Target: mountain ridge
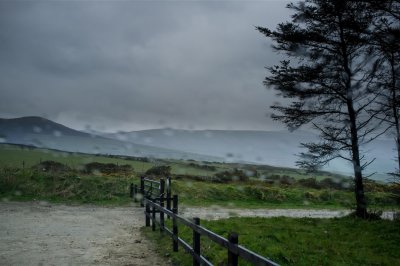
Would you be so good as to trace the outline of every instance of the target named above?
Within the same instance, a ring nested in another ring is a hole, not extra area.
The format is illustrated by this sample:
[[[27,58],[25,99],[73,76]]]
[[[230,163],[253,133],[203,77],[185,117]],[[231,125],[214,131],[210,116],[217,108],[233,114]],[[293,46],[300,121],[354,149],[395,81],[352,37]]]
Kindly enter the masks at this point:
[[[146,157],[178,159],[192,159],[202,161],[217,161],[251,163],[296,168],[297,154],[306,151],[300,147],[300,143],[315,142],[319,140],[318,136],[314,133],[301,130],[292,132],[284,131],[236,130],[196,130],[174,129],[169,128],[111,133],[92,132],[88,133],[72,129],[65,126],[40,117],[25,117],[11,120],[20,129],[12,131],[9,127],[9,135],[5,140],[11,143],[32,145],[40,147],[51,148],[62,150],[90,153],[97,153]],[[390,159],[395,158],[393,147],[394,142],[390,140],[377,140],[377,141],[361,149],[369,160],[376,158],[375,162],[369,167],[366,173],[375,172],[385,174],[395,169],[395,162]],[[344,161],[334,159],[324,170],[353,174],[352,165]],[[0,119],[0,141],[5,132],[4,124],[7,119]],[[45,130],[33,130],[39,121],[44,123]],[[26,132],[21,132],[23,128],[27,128]]]
[[[222,160],[219,158],[198,154],[193,154],[176,150],[150,146],[142,144],[131,143],[104,137],[72,129],[63,125],[41,117],[31,116],[27,117],[13,118],[10,119],[0,118],[0,134],[1,142],[15,144],[31,145],[37,147],[44,148],[48,148],[73,152],[80,152],[96,154],[100,153],[105,154],[124,155],[146,157],[162,158],[181,159],[192,158],[200,160]]]

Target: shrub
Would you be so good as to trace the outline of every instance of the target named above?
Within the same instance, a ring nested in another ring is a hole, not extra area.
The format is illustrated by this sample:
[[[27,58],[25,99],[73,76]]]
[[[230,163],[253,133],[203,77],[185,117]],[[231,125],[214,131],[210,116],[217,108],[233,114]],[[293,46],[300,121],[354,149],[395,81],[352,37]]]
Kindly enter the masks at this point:
[[[68,166],[58,162],[49,160],[48,161],[44,161],[32,167],[35,169],[46,172],[60,172],[69,171],[71,170]]]
[[[244,182],[249,180],[249,177],[241,170],[235,168],[233,171],[225,171],[215,174],[214,182],[223,183],[225,183],[235,181],[240,181]]]
[[[145,175],[150,176],[158,176],[158,177],[162,176],[166,177],[171,175],[171,166],[167,165],[162,165],[160,166],[155,166],[149,169],[145,172]]]
[[[216,169],[216,167],[211,165],[206,165],[193,163],[189,163],[188,165],[194,168],[210,171],[215,171]]]
[[[340,190],[346,188],[346,184],[348,181],[342,179],[342,180],[335,181],[334,179],[330,178],[325,178],[319,182],[321,188],[330,188]],[[347,187],[349,187],[348,184]]]
[[[94,173],[99,172],[103,174],[117,174],[115,173],[122,174],[128,174],[133,172],[133,168],[132,166],[127,164],[125,165],[121,165],[121,166],[111,163],[104,164],[104,163],[93,162],[91,163],[85,164],[84,168],[84,172],[89,174],[93,174]]]
[[[306,178],[304,179],[300,179],[296,182],[301,186],[306,188],[310,188],[319,189],[321,187],[320,185],[315,178]]]

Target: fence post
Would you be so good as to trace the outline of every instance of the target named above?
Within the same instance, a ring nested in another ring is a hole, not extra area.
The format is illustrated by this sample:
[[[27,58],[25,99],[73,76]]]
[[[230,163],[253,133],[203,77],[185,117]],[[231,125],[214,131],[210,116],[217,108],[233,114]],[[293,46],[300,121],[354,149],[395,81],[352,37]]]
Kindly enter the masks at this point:
[[[178,228],[177,221],[175,217],[173,217],[173,251],[176,252],[178,251]],[[172,211],[174,214],[178,214],[178,195],[174,195],[173,198],[173,206]]]
[[[130,198],[132,198],[133,200],[134,196],[134,186],[132,182],[130,185]]]
[[[238,255],[231,252],[229,248],[228,249],[228,266],[238,266]],[[231,232],[228,237],[228,240],[231,245],[230,246],[233,244],[237,245],[238,243],[238,235],[237,233]]]
[[[138,200],[138,188],[136,183],[134,186],[134,202],[137,202]]]
[[[193,249],[194,253],[200,256],[200,234],[193,230]],[[200,218],[196,217],[192,219],[196,225],[200,225]],[[194,256],[193,259],[193,266],[200,266],[200,264]]]
[[[152,220],[151,218],[152,222],[152,231],[155,231],[156,225],[156,210],[153,204],[152,209]]]
[[[165,190],[165,181],[164,179],[160,179],[160,191],[159,195],[160,199],[160,205],[163,209],[164,208],[164,204]],[[160,211],[160,216],[159,214],[160,220],[160,231],[163,231],[164,229],[164,212],[162,211]]]
[[[167,209],[170,210],[171,210],[171,179],[168,175],[166,182],[166,191],[167,205]],[[171,216],[167,216],[168,220],[170,217]]]
[[[143,201],[145,197],[144,182],[144,178],[145,177],[141,176],[140,191],[141,195],[142,193],[141,207],[144,207],[144,205]]]
[[[146,200],[145,215],[145,223],[146,227],[149,227],[150,225],[150,207],[148,202]]]

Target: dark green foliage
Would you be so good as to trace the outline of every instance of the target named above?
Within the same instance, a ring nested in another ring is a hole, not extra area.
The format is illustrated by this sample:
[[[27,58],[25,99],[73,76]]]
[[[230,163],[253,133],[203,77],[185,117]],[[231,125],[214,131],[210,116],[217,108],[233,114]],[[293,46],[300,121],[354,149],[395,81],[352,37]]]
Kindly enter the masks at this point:
[[[298,180],[299,185],[305,187],[317,189],[321,188],[321,186],[318,181],[314,178],[308,178],[304,179]]]
[[[93,162],[84,165],[84,172],[88,174],[92,174],[98,172],[104,174],[117,174],[115,173],[122,174],[129,174],[133,173],[133,168],[132,166],[127,164],[123,165],[119,165],[111,163],[105,163]]]
[[[189,166],[200,169],[212,171],[216,171],[218,169],[215,166],[211,165],[203,164],[199,164],[191,162],[191,163],[188,164]]]
[[[145,174],[147,176],[153,176],[162,177],[166,177],[171,175],[171,166],[167,165],[162,165],[160,166],[155,166],[146,171]]]
[[[306,179],[301,179],[296,181],[296,184],[303,187],[307,188],[322,189],[332,189],[336,190],[353,191],[354,187],[350,181],[346,180],[335,180],[330,178],[326,178],[319,181],[318,181],[314,178],[308,178]],[[385,191],[387,189],[386,185],[385,187]]]
[[[146,162],[150,162],[151,160],[149,158],[143,157],[128,156],[116,155],[107,155],[108,158],[115,158],[120,159],[133,161]],[[106,155],[99,154],[97,155],[95,156],[104,156]]]
[[[249,180],[249,176],[243,171],[238,169],[234,169],[231,171],[225,171],[215,174],[215,178],[213,180],[214,182],[221,183],[225,183],[235,181],[247,181]]]
[[[59,172],[68,171],[72,170],[68,166],[58,162],[49,160],[48,161],[44,161],[34,166],[33,167],[33,168],[41,171],[54,172]]]

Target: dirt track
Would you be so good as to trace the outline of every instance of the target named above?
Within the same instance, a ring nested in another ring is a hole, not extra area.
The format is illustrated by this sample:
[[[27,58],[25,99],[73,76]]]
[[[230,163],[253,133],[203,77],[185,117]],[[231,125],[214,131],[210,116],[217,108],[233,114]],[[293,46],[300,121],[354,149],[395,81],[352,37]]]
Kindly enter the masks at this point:
[[[157,256],[153,246],[141,235],[139,229],[144,223],[143,208],[107,208],[84,205],[78,206],[53,205],[46,203],[28,203],[2,202],[0,206],[0,265],[141,265],[168,265],[167,261]]]
[[[190,207],[181,207],[180,214],[188,218],[198,217],[202,219],[211,220],[215,220],[227,218],[232,217],[277,217],[281,216],[286,217],[301,218],[305,217],[310,218],[329,218],[342,217],[348,215],[352,211],[343,209],[341,210],[317,209],[243,209],[221,208],[217,206],[215,207],[198,207],[194,208]],[[381,218],[386,219],[393,220],[394,212],[390,211],[386,211],[382,213]]]
[[[42,202],[27,202],[23,203],[11,202],[0,202],[0,265],[150,265],[170,265],[169,260],[158,256],[153,245],[140,234],[139,228],[144,225],[144,216],[142,208],[132,207],[124,207],[108,208],[86,205],[75,206],[55,205]],[[348,214],[348,211],[322,210],[298,210],[278,209],[274,210],[260,209],[256,210],[213,208],[186,208],[182,206],[179,213],[187,218],[198,217],[211,220],[237,216],[248,216],[271,217],[277,216],[300,217],[327,218],[339,217]],[[393,213],[387,212],[382,215],[387,219],[393,218]]]

